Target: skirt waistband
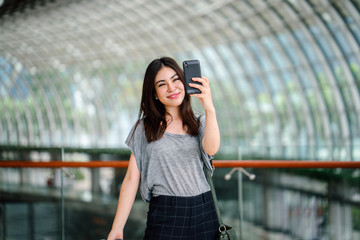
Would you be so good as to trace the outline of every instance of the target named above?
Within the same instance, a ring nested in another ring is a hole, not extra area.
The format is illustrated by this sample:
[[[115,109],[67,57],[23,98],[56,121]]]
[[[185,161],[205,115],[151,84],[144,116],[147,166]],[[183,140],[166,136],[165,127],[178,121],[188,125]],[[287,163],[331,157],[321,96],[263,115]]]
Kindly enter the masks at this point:
[[[212,199],[211,191],[209,191],[199,195],[188,197],[169,196],[163,195],[158,196],[154,197],[151,198],[150,203],[169,205],[175,206],[176,205],[193,205],[202,204],[211,201]]]

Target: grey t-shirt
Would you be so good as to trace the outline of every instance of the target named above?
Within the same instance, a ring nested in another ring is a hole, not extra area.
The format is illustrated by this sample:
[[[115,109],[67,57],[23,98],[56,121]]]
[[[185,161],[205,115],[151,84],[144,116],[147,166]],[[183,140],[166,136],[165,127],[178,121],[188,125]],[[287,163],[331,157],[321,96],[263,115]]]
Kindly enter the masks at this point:
[[[205,153],[200,142],[204,134],[205,126],[205,117],[200,117],[201,122],[199,132],[199,136],[192,136],[188,134],[181,135],[165,132],[161,139],[148,143],[146,139],[143,122],[140,122],[136,129],[134,126],[125,142],[129,147],[136,159],[137,165],[141,174],[140,185],[140,192],[144,201],[149,202],[152,196],[164,195],[173,196],[195,196],[211,190],[204,174],[204,166],[203,159],[207,167],[211,168],[210,161],[213,157]]]

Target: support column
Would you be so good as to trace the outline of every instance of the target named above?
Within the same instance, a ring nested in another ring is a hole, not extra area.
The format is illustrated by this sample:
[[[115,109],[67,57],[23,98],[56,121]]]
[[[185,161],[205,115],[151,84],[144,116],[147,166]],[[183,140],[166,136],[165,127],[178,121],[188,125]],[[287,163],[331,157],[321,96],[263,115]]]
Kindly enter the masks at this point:
[[[100,169],[98,168],[91,168],[91,193],[94,195],[99,194],[101,192],[100,181]],[[94,154],[89,158],[92,160],[100,160],[100,155],[98,154]]]

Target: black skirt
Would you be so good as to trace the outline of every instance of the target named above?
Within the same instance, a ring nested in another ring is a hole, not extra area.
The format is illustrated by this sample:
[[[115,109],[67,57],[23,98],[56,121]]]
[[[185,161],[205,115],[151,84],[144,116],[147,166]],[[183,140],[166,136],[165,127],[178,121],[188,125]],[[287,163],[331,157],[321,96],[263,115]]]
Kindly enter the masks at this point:
[[[218,221],[214,205],[210,191],[197,196],[191,197],[157,196],[151,198],[147,219],[147,227],[145,233],[144,240],[210,240],[215,239],[218,232]]]

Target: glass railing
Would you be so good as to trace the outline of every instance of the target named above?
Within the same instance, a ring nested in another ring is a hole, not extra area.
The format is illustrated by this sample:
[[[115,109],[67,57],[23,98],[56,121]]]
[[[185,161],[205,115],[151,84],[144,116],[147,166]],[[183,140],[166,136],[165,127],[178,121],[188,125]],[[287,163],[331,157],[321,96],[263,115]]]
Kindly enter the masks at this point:
[[[224,222],[234,227],[240,239],[272,239],[276,240],[299,239],[309,240],[320,239],[349,240],[360,239],[360,162],[336,162],[284,161],[248,160],[236,161],[214,160],[215,170],[214,181]],[[88,239],[105,239],[111,227],[117,204],[117,200],[121,184],[126,171],[128,153],[114,151],[110,149],[93,150],[55,149],[28,149],[22,150],[2,149],[0,167],[0,239],[12,240],[25,239],[67,240]],[[145,228],[148,205],[137,195],[134,205],[125,229],[125,239],[142,239]]]

